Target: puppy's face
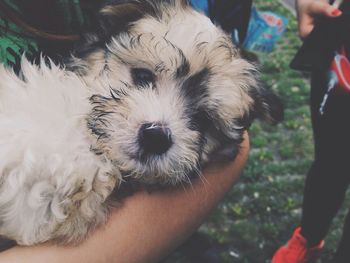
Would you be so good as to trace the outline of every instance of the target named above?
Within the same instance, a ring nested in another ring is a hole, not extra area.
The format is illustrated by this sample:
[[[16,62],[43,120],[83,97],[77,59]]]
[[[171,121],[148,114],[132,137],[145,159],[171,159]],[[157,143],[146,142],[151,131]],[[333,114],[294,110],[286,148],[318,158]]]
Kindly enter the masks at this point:
[[[137,178],[146,183],[176,183],[186,180],[193,172],[198,172],[200,165],[206,162],[211,154],[219,155],[223,153],[233,158],[242,139],[243,131],[254,117],[261,117],[272,122],[278,121],[281,114],[278,103],[272,95],[260,87],[256,77],[257,72],[254,66],[240,57],[238,50],[232,45],[231,40],[222,30],[213,25],[207,17],[193,10],[183,1],[169,1],[116,1],[102,9],[103,19],[108,20],[108,30],[110,34],[106,45],[101,47],[97,46],[92,50],[91,45],[84,58],[85,78],[90,79],[98,78],[105,83],[105,88],[90,98],[94,108],[88,121],[90,130],[98,137],[97,143],[94,147],[96,152],[107,154],[125,174]],[[231,151],[224,151],[228,146]]]

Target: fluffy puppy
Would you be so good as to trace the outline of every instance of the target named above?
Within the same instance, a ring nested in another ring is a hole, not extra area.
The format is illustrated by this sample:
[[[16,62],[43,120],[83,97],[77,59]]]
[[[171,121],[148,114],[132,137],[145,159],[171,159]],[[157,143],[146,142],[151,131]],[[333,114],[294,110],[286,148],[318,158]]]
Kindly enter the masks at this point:
[[[90,35],[71,61],[68,70],[43,63],[39,68],[23,61],[21,78],[0,67],[0,196],[0,235],[16,240],[19,244],[30,245],[50,240],[57,240],[65,243],[82,240],[92,228],[105,220],[107,201],[114,187],[127,177],[145,184],[176,184],[187,181],[190,176],[198,173],[211,156],[234,159],[238,151],[243,132],[256,116],[273,123],[277,122],[283,117],[279,101],[259,83],[256,67],[240,57],[239,51],[232,44],[229,36],[216,26],[205,16],[191,9],[186,1],[160,0],[118,1],[108,3],[101,11],[101,23],[103,31]]]
[[[192,174],[199,171],[213,153],[216,158],[234,158],[237,153],[243,132],[256,116],[273,124],[282,119],[282,108],[278,99],[259,82],[257,68],[241,57],[239,51],[232,43],[230,36],[216,26],[204,15],[192,9],[185,0],[133,0],[129,1],[115,0],[106,5],[100,12],[101,32],[87,36],[84,44],[78,48],[70,65],[71,69],[79,73],[89,83],[99,79],[110,86],[111,90],[94,99],[94,103],[98,105],[95,115],[104,114],[104,123],[90,122],[90,130],[101,138],[93,148],[98,152],[108,152],[111,159],[118,164],[123,175],[150,184],[158,183],[175,184],[185,180]]]

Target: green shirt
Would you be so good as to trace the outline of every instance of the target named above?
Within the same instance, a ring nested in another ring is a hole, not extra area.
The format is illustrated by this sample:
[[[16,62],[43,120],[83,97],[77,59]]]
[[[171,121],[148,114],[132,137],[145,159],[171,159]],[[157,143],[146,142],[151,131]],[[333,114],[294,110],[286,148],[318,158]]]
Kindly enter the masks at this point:
[[[24,52],[30,57],[39,51],[38,44],[35,38],[28,37],[22,34],[22,30],[15,24],[3,18],[0,18],[0,63],[6,64],[10,66],[13,66],[19,63],[21,57]],[[82,9],[80,5],[80,0],[58,0],[54,2],[54,8],[57,8],[58,12],[64,16],[65,28],[70,28],[73,24],[75,27],[83,25],[86,19],[83,14]],[[14,11],[21,12],[18,7],[17,3],[22,0],[4,0]],[[26,1],[31,1],[29,0],[24,0]]]

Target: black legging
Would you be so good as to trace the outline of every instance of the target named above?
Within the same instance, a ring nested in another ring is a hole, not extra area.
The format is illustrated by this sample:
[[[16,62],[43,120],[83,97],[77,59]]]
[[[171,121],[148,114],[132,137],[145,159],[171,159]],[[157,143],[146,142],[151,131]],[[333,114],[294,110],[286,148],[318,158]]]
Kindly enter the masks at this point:
[[[347,188],[350,182],[350,94],[344,94],[333,91],[328,99],[325,109],[325,113],[321,116],[319,112],[319,108],[324,94],[327,87],[327,74],[322,72],[314,72],[312,75],[311,90],[311,110],[315,144],[315,160],[307,176],[304,192],[303,212],[301,225],[303,229],[301,233],[308,241],[312,246],[321,241],[326,235],[332,220],[338,211],[344,199]],[[338,249],[336,259],[337,263],[350,263],[350,212],[346,219],[342,240]]]

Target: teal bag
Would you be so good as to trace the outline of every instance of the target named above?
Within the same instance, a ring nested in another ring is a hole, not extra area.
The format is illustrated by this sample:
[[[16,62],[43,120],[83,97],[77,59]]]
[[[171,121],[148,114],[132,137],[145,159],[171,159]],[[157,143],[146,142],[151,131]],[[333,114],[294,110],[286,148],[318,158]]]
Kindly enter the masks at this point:
[[[270,12],[259,12],[256,8],[252,8],[252,13],[249,25],[246,39],[243,45],[245,48],[254,51],[263,52],[267,52],[267,53],[272,51],[276,43],[281,37],[285,31],[288,23],[288,20],[284,17],[274,13]]]

